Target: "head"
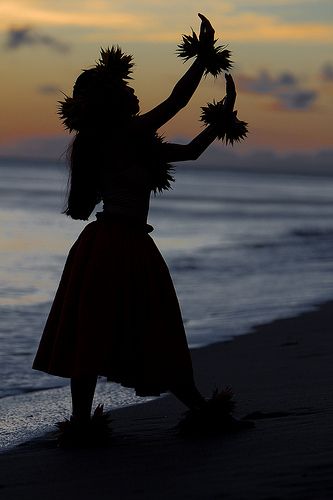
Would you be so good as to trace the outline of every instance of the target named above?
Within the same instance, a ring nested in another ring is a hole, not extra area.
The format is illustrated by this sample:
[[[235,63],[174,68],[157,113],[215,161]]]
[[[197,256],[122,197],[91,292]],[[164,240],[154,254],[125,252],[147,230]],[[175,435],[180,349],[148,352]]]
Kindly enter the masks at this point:
[[[79,76],[74,84],[73,93],[73,99],[81,103],[83,109],[81,119],[85,126],[93,127],[113,122],[116,126],[118,122],[125,121],[134,116],[139,112],[139,101],[133,89],[129,86],[127,82],[119,78],[115,78],[112,74],[108,74],[97,70],[95,67],[84,71]]]
[[[131,79],[130,74],[133,66],[132,56],[123,54],[119,46],[104,50],[102,48],[100,58],[94,67],[83,71],[79,76],[74,84],[72,97],[66,96],[65,100],[60,103],[59,113],[66,127],[71,131],[101,129],[105,125],[117,127],[123,122],[128,120],[139,112],[139,101],[133,90],[128,84],[127,80]]]
[[[105,131],[111,138],[116,132],[121,131],[122,126],[127,124],[129,120],[139,112],[139,101],[133,90],[128,84],[132,70],[132,56],[123,54],[119,47],[112,47],[111,49],[101,50],[100,59],[93,68],[85,70],[78,77],[74,85],[72,97],[66,97],[64,101],[60,103],[59,114],[66,128],[77,132],[73,142],[69,149],[70,170],[69,187],[67,202],[65,213],[75,219],[87,219],[100,199],[98,179],[101,162],[96,157],[100,152],[100,140]]]

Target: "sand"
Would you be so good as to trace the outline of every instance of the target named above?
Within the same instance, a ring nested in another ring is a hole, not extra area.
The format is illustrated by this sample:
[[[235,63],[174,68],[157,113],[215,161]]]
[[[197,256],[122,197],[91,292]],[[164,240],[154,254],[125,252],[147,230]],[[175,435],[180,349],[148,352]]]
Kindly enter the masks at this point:
[[[142,405],[115,410],[113,416],[114,436],[109,448],[69,450],[56,448],[52,435],[48,434],[37,440],[26,443],[0,455],[0,496],[2,500],[31,498],[35,500],[70,499],[209,499],[261,500],[296,499],[328,500],[333,498],[333,327],[333,303],[327,303],[312,311],[292,319],[283,319],[258,327],[251,333],[229,342],[194,350],[193,357],[196,379],[201,390],[207,397],[215,386],[231,385],[236,395],[237,407],[236,416],[252,415],[256,428],[236,433],[186,439],[179,436],[175,427],[185,409],[171,395]]]

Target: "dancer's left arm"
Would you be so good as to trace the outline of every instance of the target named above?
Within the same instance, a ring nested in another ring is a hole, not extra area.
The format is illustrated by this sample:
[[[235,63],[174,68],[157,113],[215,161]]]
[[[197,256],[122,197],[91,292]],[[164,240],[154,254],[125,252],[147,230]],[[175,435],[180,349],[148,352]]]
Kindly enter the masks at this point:
[[[160,104],[151,110],[139,116],[138,119],[141,125],[152,129],[157,130],[179,112],[183,108],[187,105],[198,86],[205,71],[205,62],[199,55],[183,76],[174,87],[169,97]],[[208,19],[200,13],[201,25],[199,39],[201,43],[208,44],[214,44],[214,35],[215,31]]]
[[[211,125],[207,127],[193,139],[190,143],[185,145],[173,143],[166,143],[164,147],[164,157],[166,161],[171,162],[185,161],[190,160],[194,160],[198,159],[201,155],[216,138],[217,136],[216,130],[214,126]]]
[[[217,131],[215,126],[209,125],[188,144],[184,145],[172,143],[165,143],[164,156],[167,162],[172,162],[194,160],[198,158],[217,137]],[[226,81],[226,96],[224,100],[224,107],[227,113],[232,113],[236,99],[236,91],[234,82],[232,77],[229,73],[225,75]]]

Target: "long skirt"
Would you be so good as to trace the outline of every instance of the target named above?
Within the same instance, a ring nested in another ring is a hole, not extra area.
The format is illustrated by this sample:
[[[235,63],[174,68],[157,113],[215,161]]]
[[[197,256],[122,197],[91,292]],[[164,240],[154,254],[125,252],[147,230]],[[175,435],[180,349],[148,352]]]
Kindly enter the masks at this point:
[[[90,375],[106,376],[110,380],[135,389],[138,396],[157,395],[168,390],[193,383],[192,365],[176,293],[166,264],[145,227],[102,216],[86,226],[70,250],[61,279],[40,343],[33,365],[34,369],[63,377],[78,377]]]

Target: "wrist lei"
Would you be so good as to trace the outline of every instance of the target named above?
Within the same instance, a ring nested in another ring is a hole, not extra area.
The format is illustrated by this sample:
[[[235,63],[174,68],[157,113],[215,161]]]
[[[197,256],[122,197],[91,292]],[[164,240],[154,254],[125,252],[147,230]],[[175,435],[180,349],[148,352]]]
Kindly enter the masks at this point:
[[[232,145],[236,142],[244,140],[248,132],[247,123],[238,119],[237,116],[237,111],[225,111],[225,98],[218,102],[208,103],[207,106],[200,108],[202,109],[201,120],[206,125],[211,125],[215,127],[217,131],[217,138],[223,141],[227,144],[229,143]]]
[[[218,39],[212,41],[212,43],[207,43],[199,39],[197,35],[192,28],[192,35],[182,35],[182,42],[177,47],[177,56],[184,60],[184,62],[196,56],[205,65],[205,75],[210,74],[215,78],[224,71],[228,71],[232,66],[232,61],[230,60],[231,52],[227,49],[225,45],[216,45]]]

